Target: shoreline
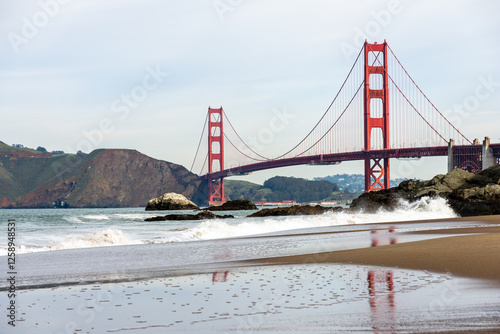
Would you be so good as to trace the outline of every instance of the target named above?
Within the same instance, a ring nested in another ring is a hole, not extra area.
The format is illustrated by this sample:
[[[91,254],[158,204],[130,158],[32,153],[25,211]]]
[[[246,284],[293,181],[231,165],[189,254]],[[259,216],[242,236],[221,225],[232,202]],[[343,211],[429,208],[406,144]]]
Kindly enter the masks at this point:
[[[443,234],[443,237],[429,240],[416,241],[373,247],[305,255],[286,256],[246,261],[250,263],[275,264],[326,263],[339,263],[377,266],[421,270],[425,270],[442,273],[449,273],[456,276],[496,280],[500,280],[500,230],[500,226],[486,226],[482,227],[473,227],[406,232],[412,234]],[[480,223],[493,224],[500,223],[500,215],[438,219],[425,221],[429,222],[462,221],[476,221]],[[394,225],[396,222],[380,223],[380,225]],[[407,222],[397,222],[399,225]]]
[[[307,263],[335,263],[424,270],[473,278],[500,279],[500,259],[494,255],[500,252],[500,216],[481,216],[462,218],[426,219],[410,221],[397,221],[329,226],[282,231],[278,234],[273,233],[183,242],[148,244],[118,245],[111,247],[96,247],[68,249],[20,254],[20,268],[25,276],[18,282],[23,288],[68,284],[82,284],[93,282],[145,279],[165,275],[180,275],[199,270],[198,265],[220,268],[228,268],[287,264],[296,265]],[[92,270],[86,269],[85,258],[99,258]],[[118,266],[108,267],[106,263],[115,263],[120,262]],[[50,264],[58,262],[60,268],[55,268]],[[186,258],[186,250],[194,255]],[[253,252],[247,254],[249,247]]]

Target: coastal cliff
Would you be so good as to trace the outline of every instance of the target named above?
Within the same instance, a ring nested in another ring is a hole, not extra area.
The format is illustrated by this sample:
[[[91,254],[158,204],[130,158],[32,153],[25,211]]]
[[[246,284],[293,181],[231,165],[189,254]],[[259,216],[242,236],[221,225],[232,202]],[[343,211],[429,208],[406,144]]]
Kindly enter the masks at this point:
[[[135,150],[117,149],[100,149],[87,154],[44,156],[28,157],[5,155],[0,156],[0,208],[99,207],[131,207],[144,206],[152,198],[168,192],[179,193],[196,202],[203,203],[205,185],[199,177],[180,165],[151,158]]]

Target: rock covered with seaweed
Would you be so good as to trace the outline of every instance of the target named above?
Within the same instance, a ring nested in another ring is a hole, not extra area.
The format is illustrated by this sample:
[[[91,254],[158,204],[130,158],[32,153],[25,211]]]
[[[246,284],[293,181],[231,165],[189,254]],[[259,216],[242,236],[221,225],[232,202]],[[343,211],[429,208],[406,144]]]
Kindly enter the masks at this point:
[[[472,174],[466,171],[460,169],[456,169],[446,174],[437,175],[430,180],[424,181],[407,180],[402,182],[399,186],[387,190],[365,193],[360,196],[351,203],[351,210],[362,210],[366,212],[374,212],[380,209],[394,210],[399,204],[399,200],[402,199],[412,202],[425,197],[441,197],[445,198],[456,213],[462,216],[485,215],[500,214],[500,165],[496,165],[476,174]]]

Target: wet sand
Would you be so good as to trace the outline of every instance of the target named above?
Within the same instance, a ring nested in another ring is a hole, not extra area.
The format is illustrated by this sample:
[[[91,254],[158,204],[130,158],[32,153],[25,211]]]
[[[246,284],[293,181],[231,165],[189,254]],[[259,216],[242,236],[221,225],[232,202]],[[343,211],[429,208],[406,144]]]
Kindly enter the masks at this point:
[[[315,254],[273,258],[251,261],[277,264],[308,263],[344,263],[396,267],[447,273],[459,276],[500,280],[500,226],[483,226],[477,227],[441,229],[413,232],[407,233],[420,234],[443,234],[442,238],[388,245],[384,246]],[[500,224],[500,216],[481,216],[439,220],[435,221],[459,221],[476,222],[484,224]],[[451,234],[464,234],[457,236],[448,236]],[[389,223],[388,228],[396,224]]]
[[[500,330],[498,306],[500,294],[500,287],[478,280],[431,272],[383,267],[319,263],[245,267],[211,273],[195,274],[129,282],[55,287],[57,288],[22,290],[17,298],[20,306],[16,330],[21,333],[226,333],[400,333],[432,333],[447,330],[451,333],[493,331]],[[0,329],[5,329],[2,322]]]

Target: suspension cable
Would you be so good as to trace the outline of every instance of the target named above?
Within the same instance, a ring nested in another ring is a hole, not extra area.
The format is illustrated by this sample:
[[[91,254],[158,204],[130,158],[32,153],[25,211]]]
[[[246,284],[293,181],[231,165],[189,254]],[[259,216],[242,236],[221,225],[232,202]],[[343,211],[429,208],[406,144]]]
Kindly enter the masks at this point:
[[[299,154],[294,157],[298,157],[300,156],[309,150],[320,142],[326,135],[330,133],[330,132],[340,120],[343,116],[356,97],[360,90],[363,86],[365,82],[364,79],[349,102],[343,111],[329,129],[324,133],[322,137],[318,139],[315,143],[305,150]],[[372,63],[372,67],[378,59],[379,55],[380,54],[377,54],[374,61]],[[364,47],[363,47],[358,55],[358,59],[361,53],[364,49]]]
[[[225,137],[228,141],[239,153],[252,160],[257,161],[264,162],[262,161],[267,161],[270,159],[262,160],[251,157],[248,155],[244,153],[234,145],[232,141],[228,138],[228,137],[224,132],[224,139]]]
[[[410,105],[415,111],[427,124],[430,128],[446,142],[446,139],[431,125],[415,107],[409,100],[399,87],[392,78],[386,69],[385,65],[384,70],[387,75],[391,81],[395,86]],[[379,64],[383,66],[378,57],[376,59],[378,60]]]
[[[206,115],[205,121],[204,123],[202,133],[199,142],[192,165],[191,164],[190,172],[192,172],[197,156],[202,142],[208,120],[209,113],[207,111],[207,117]],[[203,170],[203,167],[202,168]]]
[[[200,175],[202,175],[203,171],[204,168],[208,160],[208,153],[205,157],[204,162],[201,168],[199,176]],[[208,175],[208,171],[207,169],[207,173]]]
[[[465,139],[469,144],[473,143],[465,136],[447,119],[436,107],[429,99],[426,95],[415,82],[411,76],[408,73],[397,57],[392,50],[389,45],[387,45],[392,54],[403,70],[420,92],[425,98],[439,114],[447,123]]]
[[[262,155],[261,155],[253,150],[250,146],[246,144],[246,142],[242,140],[242,139],[238,133],[233,126],[227,115],[225,111],[223,109],[223,113],[230,126],[235,133],[236,135],[239,139],[251,152],[264,159],[265,160],[272,160]],[[259,161],[261,160],[255,159],[253,159]]]
[[[301,153],[295,156],[296,157],[298,157],[308,151],[322,140],[333,128],[336,125],[352,103],[354,99],[357,95],[364,84],[364,79],[361,84],[358,88],[356,92],[347,105],[341,114],[328,130],[328,131],[325,132],[321,138],[320,138],[313,144],[308,148]]]
[[[348,74],[341,87],[337,93],[335,97],[325,112],[320,119],[308,134],[296,145],[291,149],[285,153],[279,156],[274,158],[273,160],[279,159],[285,156],[294,150],[306,140],[317,127],[328,113],[331,108],[345,85],[357,63],[358,60],[363,50],[363,48],[362,47],[355,61]]]

